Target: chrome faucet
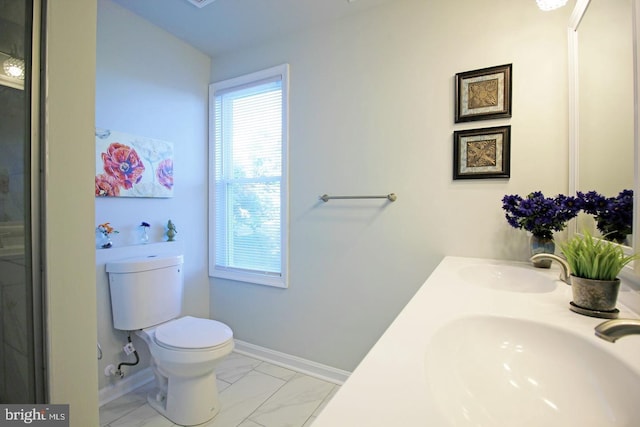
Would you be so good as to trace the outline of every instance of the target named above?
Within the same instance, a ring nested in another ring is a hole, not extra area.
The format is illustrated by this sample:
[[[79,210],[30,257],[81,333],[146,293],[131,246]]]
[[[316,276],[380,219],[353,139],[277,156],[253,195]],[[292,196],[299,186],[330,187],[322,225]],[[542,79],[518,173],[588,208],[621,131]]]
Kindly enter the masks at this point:
[[[618,339],[628,335],[636,334],[640,334],[640,320],[632,319],[612,319],[604,322],[595,327],[595,332],[596,336],[612,343]]]
[[[548,253],[540,253],[532,256],[530,259],[532,262],[544,260],[551,260],[556,261],[560,264],[561,268],[560,276],[560,280],[570,285],[569,275],[570,277],[570,269],[569,265],[566,260],[556,255]]]

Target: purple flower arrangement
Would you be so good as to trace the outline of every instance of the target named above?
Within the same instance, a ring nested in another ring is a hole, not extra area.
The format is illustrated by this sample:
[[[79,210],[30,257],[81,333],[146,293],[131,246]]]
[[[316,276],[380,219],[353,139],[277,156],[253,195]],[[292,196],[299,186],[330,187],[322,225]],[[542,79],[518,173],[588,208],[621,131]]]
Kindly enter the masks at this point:
[[[541,191],[532,192],[524,198],[517,195],[505,195],[502,200],[502,205],[507,221],[512,227],[525,230],[540,238],[552,238],[554,232],[563,230],[569,220],[577,216],[581,210],[595,217],[597,227],[605,239],[623,243],[627,234],[632,233],[633,207],[633,190],[623,190],[615,197],[608,198],[594,191],[590,191],[586,193],[578,192],[576,197],[561,195],[554,197],[545,197]]]
[[[569,220],[577,216],[582,206],[582,200],[576,197],[561,195],[554,197],[545,197],[543,193],[539,191],[535,191],[523,198],[517,195],[505,195],[502,200],[506,218],[508,223],[513,227],[519,229],[523,229],[530,232],[535,236],[541,238],[553,238],[553,232],[563,230]]]
[[[578,197],[582,198],[584,212],[593,215],[596,221],[596,227],[602,234],[605,239],[621,243],[625,241],[627,235],[632,233],[633,209],[633,190],[624,190],[614,197],[606,197],[594,191],[590,191],[586,193],[578,192]]]

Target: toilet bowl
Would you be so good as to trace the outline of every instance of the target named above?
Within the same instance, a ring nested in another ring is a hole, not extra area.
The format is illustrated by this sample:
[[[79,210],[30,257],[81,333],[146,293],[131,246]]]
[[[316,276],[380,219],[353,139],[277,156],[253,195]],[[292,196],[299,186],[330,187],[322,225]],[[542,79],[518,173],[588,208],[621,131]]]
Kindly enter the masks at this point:
[[[149,256],[110,262],[105,266],[109,276],[113,323],[115,329],[134,332],[147,346],[152,359],[148,362],[154,372],[156,387],[148,396],[148,402],[156,410],[175,424],[186,426],[202,424],[215,416],[220,409],[214,366],[234,349],[233,332],[226,324],[214,320],[188,316],[181,316],[183,283],[182,265],[183,255],[170,256]]]
[[[216,382],[215,367],[221,359],[230,354],[234,347],[232,331],[226,324],[212,320],[187,316],[155,326],[134,332],[148,345],[152,360],[151,364],[156,380],[156,387],[147,397],[149,404],[174,423],[182,425],[196,425],[208,421],[218,413],[220,408]]]

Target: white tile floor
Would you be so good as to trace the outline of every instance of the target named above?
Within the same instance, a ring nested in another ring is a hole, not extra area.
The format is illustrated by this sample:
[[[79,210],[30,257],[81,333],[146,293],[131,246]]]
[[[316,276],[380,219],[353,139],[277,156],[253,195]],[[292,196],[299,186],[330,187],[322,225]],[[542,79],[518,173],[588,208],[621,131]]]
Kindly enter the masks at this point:
[[[216,369],[220,396],[221,410],[214,419],[201,426],[209,427],[308,427],[340,386],[331,383],[233,352]],[[149,383],[120,398],[100,407],[100,423],[102,427],[146,426],[151,427],[170,427],[175,425],[151,408],[146,402],[146,395],[154,383]]]

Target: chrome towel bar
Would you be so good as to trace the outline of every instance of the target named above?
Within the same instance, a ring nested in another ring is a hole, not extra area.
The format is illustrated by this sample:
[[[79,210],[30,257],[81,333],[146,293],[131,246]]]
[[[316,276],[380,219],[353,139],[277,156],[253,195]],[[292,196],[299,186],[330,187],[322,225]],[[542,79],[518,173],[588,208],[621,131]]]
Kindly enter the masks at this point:
[[[392,202],[397,201],[397,196],[394,192],[386,195],[360,196],[330,196],[326,194],[322,195],[319,199],[326,202],[332,199],[387,199]]]

